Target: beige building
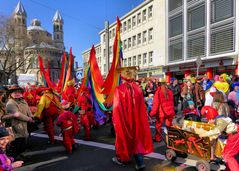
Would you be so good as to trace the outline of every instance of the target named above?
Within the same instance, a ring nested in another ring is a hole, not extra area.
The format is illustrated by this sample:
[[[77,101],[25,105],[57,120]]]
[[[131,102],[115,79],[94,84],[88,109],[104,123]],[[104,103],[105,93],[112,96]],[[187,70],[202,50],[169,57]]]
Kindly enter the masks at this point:
[[[42,27],[41,23],[38,19],[34,19],[31,21],[31,25],[27,27],[26,23],[27,19],[27,14],[20,0],[13,13],[12,17],[14,24],[14,48],[16,64],[17,69],[15,73],[17,77],[21,74],[27,74],[34,75],[36,82],[42,83],[43,81],[40,72],[38,62],[38,54],[40,54],[44,61],[45,67],[49,63],[51,73],[51,79],[56,82],[59,77],[61,57],[63,53],[64,49],[64,36],[63,27],[64,23],[59,11],[56,12],[52,20],[53,28],[53,35]]]
[[[165,58],[166,49],[165,40],[165,16],[166,12],[165,10],[166,4],[165,0],[146,0],[138,6],[120,18],[122,26],[121,27],[121,37],[123,53],[123,66],[139,66],[140,70],[137,77],[154,76],[162,76],[162,66],[164,66],[166,61]],[[107,75],[106,54],[106,33],[104,29],[99,33],[100,37],[100,43],[96,46],[101,53],[97,55],[98,63],[99,66],[103,75]],[[116,22],[109,25],[109,58],[110,65],[113,57],[113,45],[116,32]],[[82,53],[83,61],[84,67],[89,59],[89,54],[90,48]]]

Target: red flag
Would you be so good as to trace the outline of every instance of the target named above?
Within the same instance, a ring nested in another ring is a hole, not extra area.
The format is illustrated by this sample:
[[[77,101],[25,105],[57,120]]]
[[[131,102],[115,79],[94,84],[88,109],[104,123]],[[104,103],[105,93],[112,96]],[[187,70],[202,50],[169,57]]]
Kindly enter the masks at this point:
[[[65,83],[63,91],[65,90],[67,83],[70,79],[71,77],[72,68],[73,64],[74,61],[72,52],[72,48],[70,48],[70,52],[69,59],[70,57],[69,62],[69,63],[67,71],[66,80],[65,78]]]

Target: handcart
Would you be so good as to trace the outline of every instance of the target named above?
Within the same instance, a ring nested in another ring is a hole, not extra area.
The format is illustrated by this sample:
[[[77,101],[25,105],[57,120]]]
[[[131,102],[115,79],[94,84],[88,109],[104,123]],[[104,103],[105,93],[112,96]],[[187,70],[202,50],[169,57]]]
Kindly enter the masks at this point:
[[[193,127],[201,128],[208,131],[214,127],[215,126],[210,124],[199,122],[197,122],[184,120],[184,123],[182,128],[174,127],[167,127],[166,141],[167,149],[165,155],[166,159],[170,161],[175,161],[177,157],[177,153],[188,154],[190,154],[194,156],[197,156],[199,159],[196,164],[196,168],[200,171],[209,171],[211,170],[209,162],[210,162],[211,154],[211,142],[209,138],[210,137],[201,137],[197,134],[192,131]]]

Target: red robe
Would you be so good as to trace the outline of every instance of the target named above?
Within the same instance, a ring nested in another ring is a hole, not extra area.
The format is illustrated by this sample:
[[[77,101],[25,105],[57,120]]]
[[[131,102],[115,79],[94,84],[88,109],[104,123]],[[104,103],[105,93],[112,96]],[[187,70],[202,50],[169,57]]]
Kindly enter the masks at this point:
[[[125,162],[129,161],[132,155],[137,154],[147,154],[153,152],[153,147],[152,138],[147,115],[146,108],[142,91],[136,83],[132,82],[129,82],[122,84],[115,89],[113,103],[113,122],[116,134],[115,147],[116,155],[121,161]]]

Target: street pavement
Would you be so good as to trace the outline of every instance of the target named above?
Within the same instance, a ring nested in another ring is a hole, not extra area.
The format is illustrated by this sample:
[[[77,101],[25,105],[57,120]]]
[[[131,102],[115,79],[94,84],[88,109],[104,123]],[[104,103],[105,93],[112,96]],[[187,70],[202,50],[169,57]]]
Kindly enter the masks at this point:
[[[80,134],[76,136],[76,141],[79,145],[78,149],[71,154],[67,154],[63,146],[62,141],[62,137],[57,135],[61,134],[58,128],[55,134],[57,140],[55,145],[51,145],[46,142],[48,141],[47,136],[43,131],[38,131],[33,133],[29,141],[29,150],[23,154],[24,160],[24,165],[20,168],[14,170],[19,171],[64,171],[131,171],[135,170],[135,163],[133,159],[128,165],[124,166],[119,166],[113,163],[111,159],[115,155],[114,146],[114,138],[110,132],[111,125],[107,124],[92,130],[91,135],[92,138],[91,141],[83,141],[83,128]],[[163,141],[159,143],[154,143],[154,152],[144,157],[146,166],[145,171],[192,171],[196,170],[195,165],[197,158],[190,156],[186,158],[181,158],[177,159],[175,163],[168,162],[164,157],[166,146]],[[221,166],[213,165],[213,170],[220,170],[224,167],[218,168]],[[151,127],[154,134],[154,129],[152,125]]]

